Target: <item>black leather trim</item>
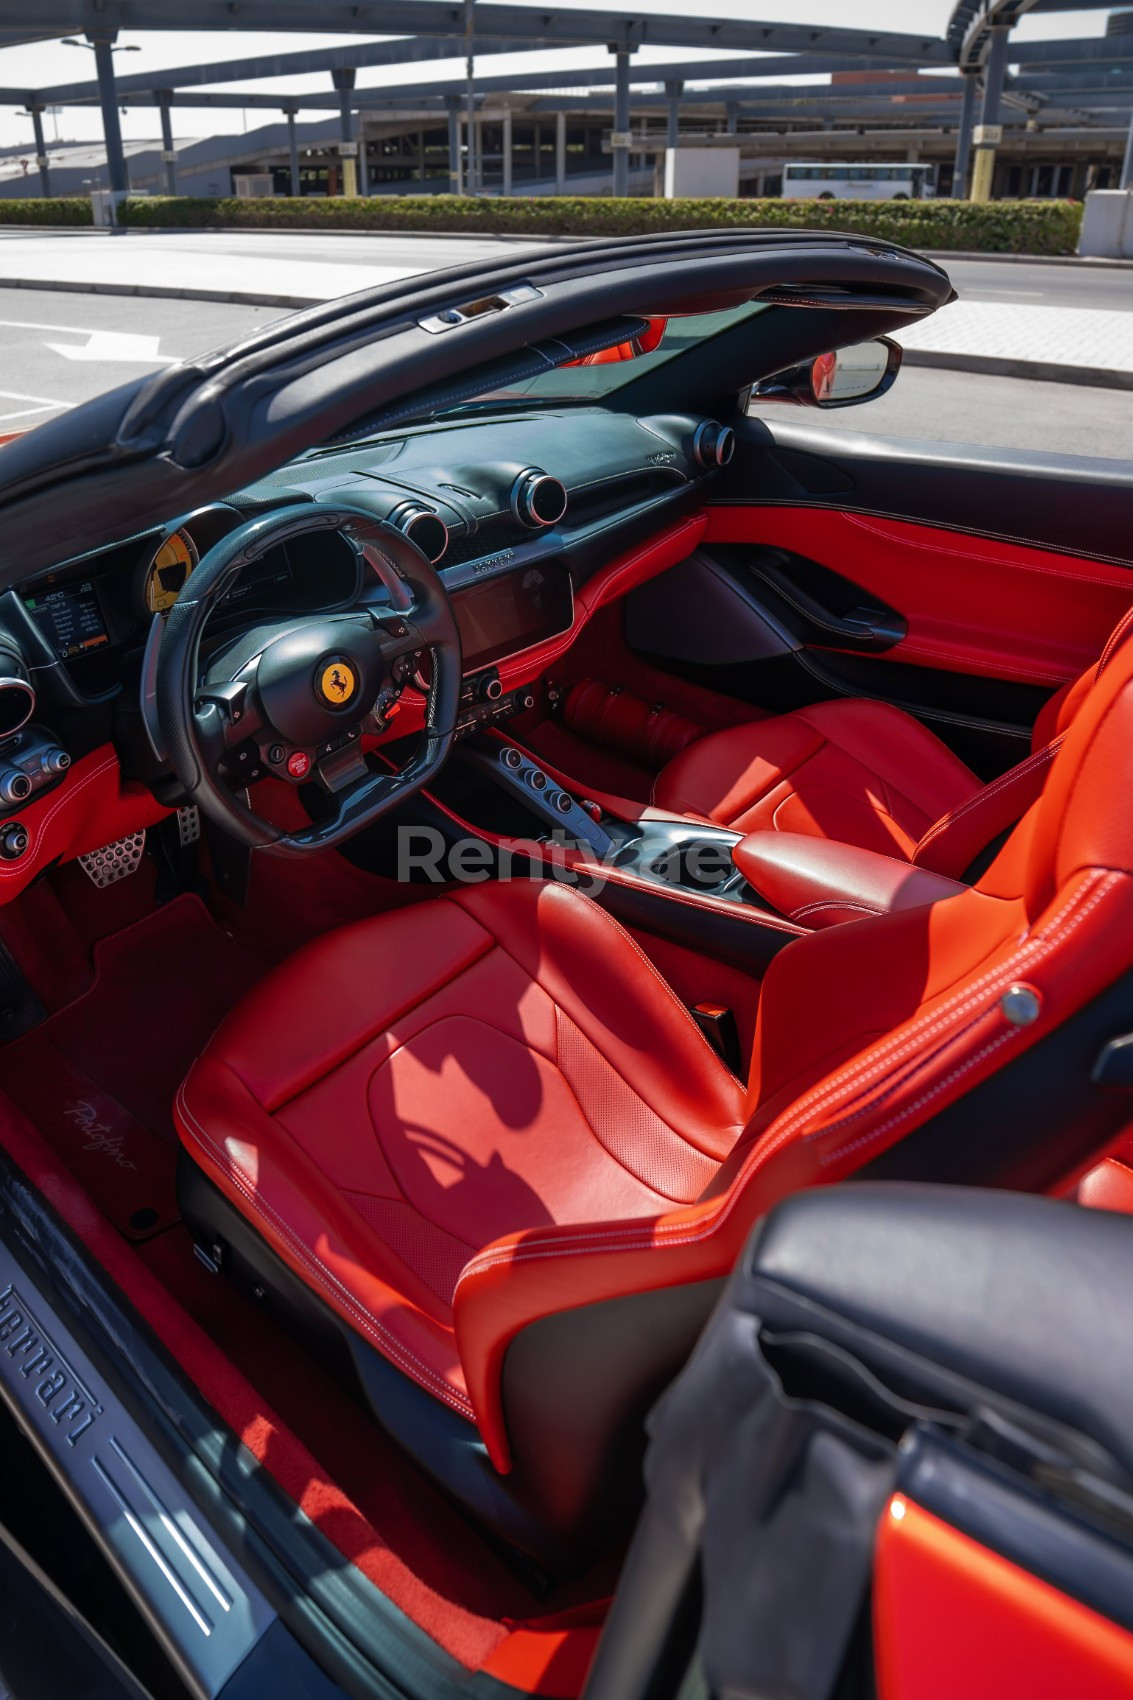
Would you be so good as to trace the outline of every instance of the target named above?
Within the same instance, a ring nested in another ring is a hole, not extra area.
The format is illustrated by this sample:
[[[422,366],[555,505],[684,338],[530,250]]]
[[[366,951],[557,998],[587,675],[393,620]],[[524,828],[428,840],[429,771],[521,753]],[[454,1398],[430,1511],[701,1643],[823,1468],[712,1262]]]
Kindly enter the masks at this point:
[[[737,423],[737,450],[716,491],[716,499],[756,505],[774,503],[835,509],[948,528],[971,536],[1040,547],[1133,569],[1133,471],[1126,462],[985,448],[961,443],[932,443],[865,435],[869,420],[863,414],[863,434],[785,420],[746,419]]]
[[[963,1413],[997,1402],[1004,1413],[1032,1412],[1042,1418],[1050,1436],[1078,1449],[1080,1462],[1126,1490],[1133,1489],[1133,1411],[1123,1310],[1112,1298],[1133,1280],[1133,1220],[1047,1198],[956,1187],[853,1183],[796,1194],[768,1216],[745,1253],[746,1304],[777,1336],[792,1330],[840,1347],[904,1399]]]
[[[1052,1032],[907,1135],[862,1170],[863,1178],[949,1182],[1045,1193],[1055,1190],[1070,1176],[1081,1171],[1129,1123],[1130,1099],[1125,1093],[1096,1083],[1092,1071],[1105,1044],[1133,1028],[1133,974],[1131,970]]]

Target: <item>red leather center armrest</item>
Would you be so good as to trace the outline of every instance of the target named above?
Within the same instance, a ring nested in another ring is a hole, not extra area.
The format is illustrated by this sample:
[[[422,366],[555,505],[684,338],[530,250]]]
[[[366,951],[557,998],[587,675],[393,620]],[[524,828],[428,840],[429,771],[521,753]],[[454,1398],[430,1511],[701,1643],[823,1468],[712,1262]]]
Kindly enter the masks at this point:
[[[735,865],[762,898],[791,919],[815,928],[928,904],[967,890],[963,884],[895,858],[855,846],[801,834],[761,831],[748,835],[732,848]]]

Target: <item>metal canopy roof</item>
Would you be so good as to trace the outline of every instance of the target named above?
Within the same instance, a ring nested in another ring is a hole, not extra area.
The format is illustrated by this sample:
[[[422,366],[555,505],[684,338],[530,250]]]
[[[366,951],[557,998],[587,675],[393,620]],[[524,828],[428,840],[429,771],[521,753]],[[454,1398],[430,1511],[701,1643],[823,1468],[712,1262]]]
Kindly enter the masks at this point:
[[[464,7],[445,0],[246,0],[140,0],[4,0],[4,25],[43,32],[106,34],[124,30],[213,31],[236,28],[245,31],[341,33],[346,35],[463,36]],[[821,51],[832,54],[881,56],[904,61],[944,64],[955,58],[946,41],[936,36],[703,17],[584,9],[567,11],[478,0],[475,28],[478,38],[505,38],[513,44],[544,39],[558,43],[609,43],[631,48],[645,44],[725,48],[771,52]]]
[[[703,16],[582,9],[476,0],[474,104],[481,109],[496,94],[515,96],[526,110],[577,110],[616,102],[599,91],[617,85],[619,113],[679,97],[688,107],[720,102],[752,119],[890,120],[913,129],[919,123],[972,125],[975,78],[1002,88],[1004,123],[1077,124],[1085,135],[1100,133],[1106,114],[1123,113],[1133,104],[1133,34],[1009,45],[1007,33],[1024,14],[1110,10],[1106,0],[957,0],[945,36]],[[118,129],[117,107],[160,105],[169,149],[169,106],[339,111],[349,139],[351,113],[438,112],[468,102],[468,79],[412,77],[378,87],[355,87],[353,72],[371,67],[422,66],[466,55],[465,0],[4,0],[0,46],[76,33],[97,44],[101,81],[76,81],[35,89],[0,86],[0,104],[25,106],[33,113],[42,154],[41,113],[46,106],[102,105],[108,137]],[[356,38],[333,48],[258,54],[190,66],[119,75],[108,46],[119,31],[275,32],[317,31]],[[571,46],[604,49],[600,64],[581,69],[483,74],[482,62],[495,55]],[[334,88],[294,93],[281,79],[326,73]],[[672,59],[650,65],[630,56],[643,46],[676,49]],[[814,86],[783,84],[783,76],[827,76],[841,72],[856,76]],[[278,80],[275,89],[250,93],[220,85]],[[714,49],[721,57],[682,59],[681,50]],[[1017,77],[1004,79],[1005,62],[1021,67]]]

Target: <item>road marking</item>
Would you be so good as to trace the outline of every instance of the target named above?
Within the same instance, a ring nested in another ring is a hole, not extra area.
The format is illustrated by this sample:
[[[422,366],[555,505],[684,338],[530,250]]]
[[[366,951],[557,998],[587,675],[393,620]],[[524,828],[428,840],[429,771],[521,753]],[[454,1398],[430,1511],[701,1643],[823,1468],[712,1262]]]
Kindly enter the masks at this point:
[[[160,364],[176,363],[176,357],[159,354],[160,335],[125,333],[110,331],[93,331],[85,344],[44,344],[49,349],[73,361]]]
[[[84,336],[94,334],[91,328],[57,324],[26,321],[11,321],[4,319],[0,319],[0,328],[24,328]]]
[[[982,285],[975,285],[971,291],[969,298],[981,295],[1000,295],[1014,298],[1031,297],[1041,299],[1047,297],[1048,291],[1038,290],[1013,289]]]
[[[55,410],[70,410],[73,404],[22,394],[18,392],[8,392],[0,390],[0,402],[8,400],[30,402],[35,405],[0,414],[0,423],[37,413]]]
[[[72,405],[64,402],[59,402],[52,399],[20,392],[13,392],[0,390],[0,398],[30,402],[49,407],[68,407]]]

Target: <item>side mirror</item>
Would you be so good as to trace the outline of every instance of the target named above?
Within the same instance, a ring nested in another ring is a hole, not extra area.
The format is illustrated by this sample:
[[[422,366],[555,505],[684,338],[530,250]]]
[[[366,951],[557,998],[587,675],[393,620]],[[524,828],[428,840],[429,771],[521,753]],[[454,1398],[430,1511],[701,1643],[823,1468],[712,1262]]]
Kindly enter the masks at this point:
[[[757,382],[751,390],[751,401],[782,401],[823,409],[855,405],[885,393],[893,385],[901,364],[902,350],[899,344],[888,338],[880,338],[867,342],[842,348]]]

